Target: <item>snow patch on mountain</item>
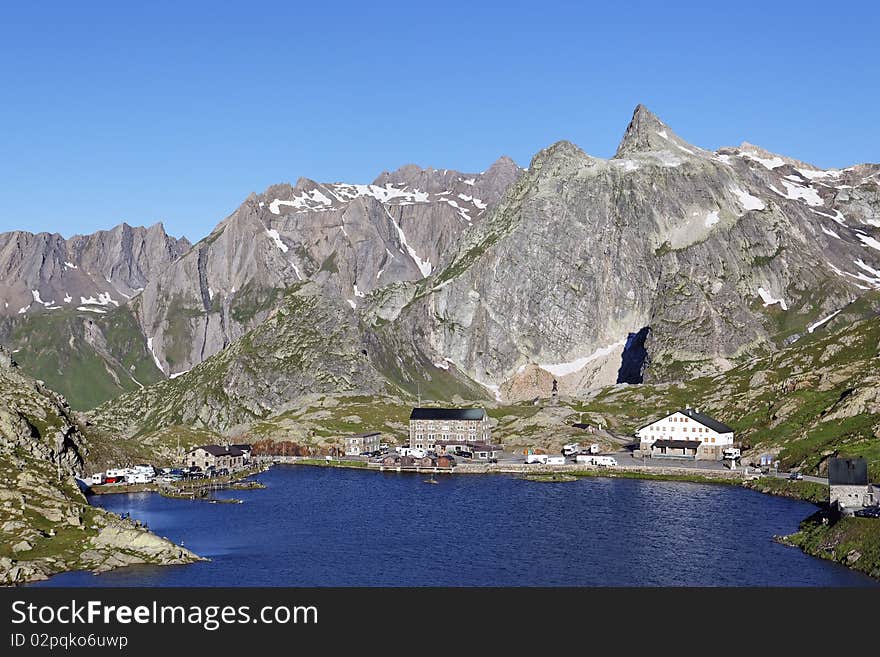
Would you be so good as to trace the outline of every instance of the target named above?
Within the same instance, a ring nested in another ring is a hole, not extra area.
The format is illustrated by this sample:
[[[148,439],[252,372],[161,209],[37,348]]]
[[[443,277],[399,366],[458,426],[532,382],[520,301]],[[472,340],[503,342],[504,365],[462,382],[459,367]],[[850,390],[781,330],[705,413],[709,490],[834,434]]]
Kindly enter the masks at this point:
[[[113,305],[118,307],[120,303],[113,299],[109,293],[99,293],[97,298],[95,297],[80,297],[80,303],[83,305],[95,305],[104,306]]]
[[[812,333],[817,328],[828,322],[841,312],[841,310],[839,310],[826,317],[807,327],[807,332]]]
[[[147,348],[153,359],[156,365],[159,370],[165,372],[158,358],[153,349],[153,338],[148,336],[147,343]]]
[[[765,209],[766,205],[761,199],[752,195],[746,191],[736,186],[731,186],[729,189],[734,195],[743,209],[747,211],[755,210],[760,211]]]
[[[432,271],[432,263],[428,260],[422,260],[414,249],[408,244],[404,232],[400,226],[390,213],[386,209],[386,214],[391,220],[398,234],[401,244],[406,250],[417,266],[424,277],[428,277]]]
[[[859,239],[863,242],[866,247],[869,247],[880,251],[880,241],[863,233],[859,232],[858,235]]]
[[[783,298],[776,298],[762,287],[758,286],[757,292],[764,303],[765,307],[779,303],[782,310],[788,311],[788,306]]]
[[[833,214],[831,214],[817,210],[813,208],[810,208],[810,211],[821,216],[829,218],[833,220],[837,223],[842,226],[847,226],[844,215],[840,211],[835,209]]]
[[[609,355],[618,349],[623,349],[626,343],[625,339],[604,347],[601,347],[589,355],[569,362],[548,364],[539,364],[540,368],[558,377],[569,375],[579,371],[589,363],[599,358]]]
[[[737,154],[741,157],[747,158],[757,162],[769,170],[772,170],[785,164],[784,160],[777,156],[770,158],[764,158],[750,152],[744,151]]]
[[[828,235],[837,239],[841,239],[839,235],[834,231],[825,227],[824,223],[821,227],[822,232]]]
[[[811,206],[823,206],[824,202],[814,188],[810,186],[804,186],[784,179],[781,184],[786,188],[786,192],[781,191],[772,185],[767,185],[771,190],[777,194],[791,200],[802,200]]]
[[[289,248],[281,239],[279,232],[275,229],[267,229],[266,233],[273,242],[275,243],[276,247],[284,253],[288,252]]]

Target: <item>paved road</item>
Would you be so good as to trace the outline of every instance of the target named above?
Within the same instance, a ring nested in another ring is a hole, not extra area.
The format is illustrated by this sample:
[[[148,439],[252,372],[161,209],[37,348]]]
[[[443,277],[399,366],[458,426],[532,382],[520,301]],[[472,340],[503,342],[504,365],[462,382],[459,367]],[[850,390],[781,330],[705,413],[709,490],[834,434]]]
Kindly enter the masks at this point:
[[[664,466],[690,468],[697,470],[712,470],[716,471],[729,470],[724,463],[717,461],[707,461],[701,460],[697,461],[668,459],[635,458],[630,451],[620,451],[609,454],[614,457],[620,466]],[[520,464],[525,463],[525,456],[521,454],[504,453],[499,460],[499,464]],[[802,480],[828,485],[827,478],[805,475]],[[789,472],[775,472],[771,471],[769,475],[782,479],[788,479]],[[748,472],[757,472],[756,468],[748,468]],[[739,465],[737,469],[743,471],[745,466]],[[567,459],[567,462],[574,462],[573,459]]]
[[[614,457],[620,466],[648,466],[686,468],[697,470],[723,471],[729,470],[724,463],[717,461],[697,461],[668,459],[635,458],[629,450],[620,451],[606,454]],[[525,463],[527,457],[521,453],[503,452],[498,461],[498,465],[521,465]],[[825,485],[829,484],[827,478],[804,475],[803,480]],[[768,475],[787,480],[789,472],[775,472],[771,471]],[[456,457],[459,463],[482,463],[478,460]],[[749,468],[739,465],[737,470],[742,472],[746,470],[750,473],[757,472],[756,468]],[[566,459],[566,463],[575,463],[574,459]]]
[[[828,485],[828,479],[809,475],[804,475],[803,480],[821,484]],[[789,473],[783,472],[775,473],[771,471],[771,475],[781,479],[788,479]]]

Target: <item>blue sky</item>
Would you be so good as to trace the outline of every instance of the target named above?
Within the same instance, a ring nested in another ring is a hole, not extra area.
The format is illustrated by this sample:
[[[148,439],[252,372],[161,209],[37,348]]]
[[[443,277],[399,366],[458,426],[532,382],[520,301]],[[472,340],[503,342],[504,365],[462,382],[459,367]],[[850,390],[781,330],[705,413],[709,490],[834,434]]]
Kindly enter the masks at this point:
[[[369,182],[382,171],[407,163],[480,172],[504,153],[526,166],[535,152],[560,139],[569,139],[596,156],[611,156],[637,103],[644,103],[684,138],[707,149],[747,141],[825,167],[880,160],[879,10],[876,3],[716,2],[529,3],[460,2],[212,3],[158,2],[6,3],[0,25],[0,231],[18,229],[75,234],[110,227],[122,221],[137,225],[164,221],[169,232],[198,240],[252,192],[303,176],[322,181]]]

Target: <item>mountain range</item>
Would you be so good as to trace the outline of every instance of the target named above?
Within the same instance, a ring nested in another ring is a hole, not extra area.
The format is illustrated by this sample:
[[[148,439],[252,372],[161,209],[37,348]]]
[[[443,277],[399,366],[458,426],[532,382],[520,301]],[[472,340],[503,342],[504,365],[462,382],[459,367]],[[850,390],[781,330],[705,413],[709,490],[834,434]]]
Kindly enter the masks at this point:
[[[244,432],[319,395],[345,394],[508,404],[547,396],[555,378],[561,395],[578,399],[608,385],[673,382],[718,375],[785,349],[817,332],[831,332],[874,311],[863,299],[880,288],[880,164],[826,170],[747,144],[710,151],[687,143],[641,104],[636,109],[613,158],[595,158],[564,140],[536,154],[526,171],[504,156],[480,174],[409,166],[379,175],[371,184],[319,183],[304,178],[253,194],[196,245],[167,236],[161,226],[135,229],[123,225],[111,231],[71,239],[18,232],[0,235],[0,338],[27,371],[67,396],[75,407],[119,435],[144,434],[181,426],[227,433]]]

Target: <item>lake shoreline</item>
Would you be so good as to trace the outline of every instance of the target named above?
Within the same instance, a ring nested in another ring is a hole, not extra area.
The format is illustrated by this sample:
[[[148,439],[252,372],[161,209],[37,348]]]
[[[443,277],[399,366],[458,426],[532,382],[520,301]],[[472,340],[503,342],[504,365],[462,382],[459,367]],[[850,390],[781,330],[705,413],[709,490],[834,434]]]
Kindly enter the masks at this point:
[[[519,475],[519,479],[527,479],[524,474],[529,473],[542,481],[553,481],[555,477],[562,477],[566,480],[586,478],[635,479],[689,483],[700,483],[742,487],[776,497],[784,497],[823,506],[815,500],[816,488],[826,488],[820,484],[798,481],[774,480],[766,477],[748,481],[737,471],[708,471],[697,474],[692,471],[685,473],[679,472],[687,468],[656,467],[589,469],[572,465],[563,470],[560,466],[540,466],[541,473],[536,468],[511,470],[509,466],[489,470],[480,465],[480,471],[462,470],[461,474],[492,474]],[[276,465],[302,465],[316,467],[330,467],[353,470],[383,472],[377,468],[359,464],[312,459],[304,460],[300,462],[280,463]],[[779,542],[791,547],[798,547],[804,553],[812,557],[829,558],[823,555],[812,553],[805,545],[773,537]],[[877,580],[877,575],[845,560],[832,559],[849,569],[866,574]],[[273,469],[272,464],[255,472],[250,472],[235,479],[241,479]],[[394,469],[385,468],[384,473],[396,473]],[[428,474],[428,469],[423,469],[418,475]],[[797,536],[800,531],[789,536]],[[133,491],[120,491],[127,494]]]

